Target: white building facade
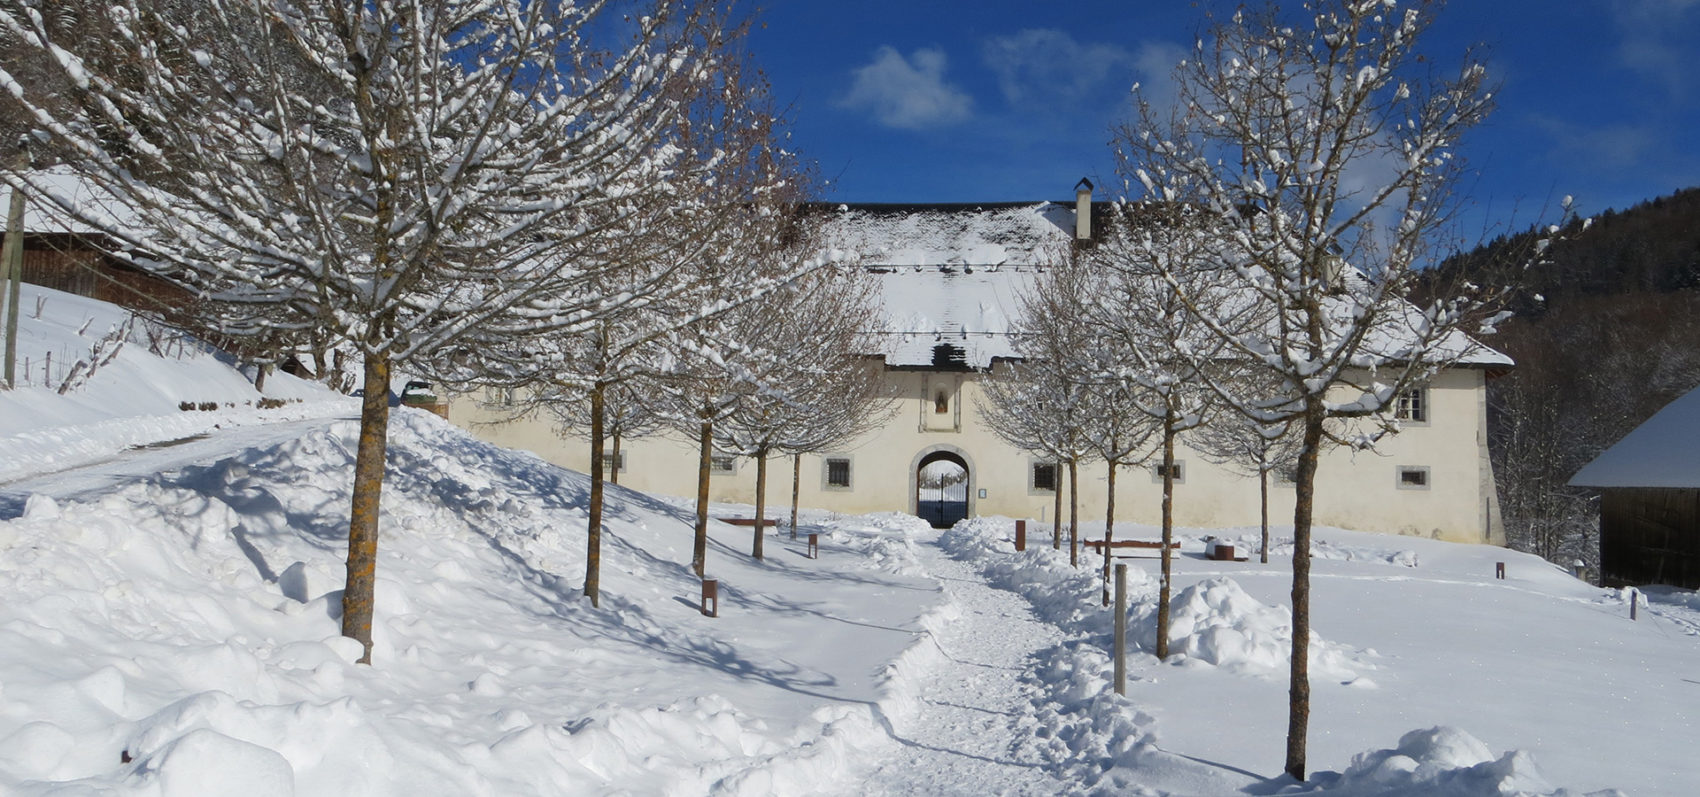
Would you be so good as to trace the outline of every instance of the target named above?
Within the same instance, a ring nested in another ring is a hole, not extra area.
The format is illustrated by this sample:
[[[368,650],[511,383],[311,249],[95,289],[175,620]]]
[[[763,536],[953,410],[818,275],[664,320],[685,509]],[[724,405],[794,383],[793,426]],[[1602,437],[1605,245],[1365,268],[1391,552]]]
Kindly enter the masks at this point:
[[[1045,263],[1066,255],[1075,238],[1088,232],[1089,202],[908,206],[840,206],[831,227],[832,245],[855,252],[880,281],[888,323],[880,353],[893,412],[890,422],[840,451],[801,457],[801,505],[849,513],[900,511],[928,515],[992,515],[1049,520],[1058,486],[1066,489],[1066,472],[997,438],[980,420],[984,380],[1016,355],[1009,335],[1020,295]],[[1383,439],[1374,451],[1325,451],[1318,475],[1314,522],[1345,528],[1477,543],[1504,544],[1486,443],[1486,381],[1494,370],[1510,366],[1504,355],[1485,350],[1403,398],[1401,433]],[[1177,525],[1214,528],[1258,525],[1258,481],[1210,463],[1186,446],[1182,434],[1174,506]],[[448,417],[493,443],[533,451],[553,463],[587,471],[590,447],[583,437],[559,434],[548,419],[504,420],[507,411],[475,393],[454,398]],[[696,494],[695,437],[669,435],[622,442],[619,483],[638,490],[684,496]],[[1158,523],[1162,483],[1154,463],[1125,467],[1117,475],[1117,522]],[[709,495],[714,502],[754,503],[756,468],[747,458],[717,457]],[[1081,521],[1102,525],[1108,476],[1102,462],[1082,466],[1079,480]],[[791,458],[770,461],[767,495],[776,507],[788,504],[793,478]],[[966,473],[962,484],[941,494],[924,486],[923,468],[949,462]],[[1294,496],[1291,483],[1275,478],[1270,489],[1270,522],[1290,525]]]

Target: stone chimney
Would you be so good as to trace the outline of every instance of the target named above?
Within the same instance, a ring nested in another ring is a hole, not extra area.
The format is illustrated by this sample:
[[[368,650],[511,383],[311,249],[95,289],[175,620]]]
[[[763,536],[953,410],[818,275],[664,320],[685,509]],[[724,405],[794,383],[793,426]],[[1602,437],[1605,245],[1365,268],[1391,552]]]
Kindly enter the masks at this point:
[[[1088,179],[1082,178],[1075,186],[1076,194],[1075,239],[1077,243],[1089,242],[1092,238],[1092,194],[1094,186]]]

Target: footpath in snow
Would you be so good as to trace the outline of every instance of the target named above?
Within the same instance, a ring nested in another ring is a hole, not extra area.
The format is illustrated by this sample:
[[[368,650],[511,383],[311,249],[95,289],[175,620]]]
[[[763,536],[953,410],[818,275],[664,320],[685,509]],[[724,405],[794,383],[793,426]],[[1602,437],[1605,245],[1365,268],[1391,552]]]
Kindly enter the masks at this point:
[[[1033,746],[1024,742],[1034,734],[1033,703],[1027,678],[1034,652],[1057,645],[1063,637],[1057,628],[1036,619],[1024,598],[986,585],[972,567],[947,557],[936,543],[936,533],[921,532],[916,550],[921,568],[941,585],[944,605],[926,620],[932,650],[918,651],[911,659],[926,665],[888,701],[897,707],[890,718],[892,739],[897,743],[848,794],[923,795],[974,794],[1062,794],[1071,788],[1057,779]]]

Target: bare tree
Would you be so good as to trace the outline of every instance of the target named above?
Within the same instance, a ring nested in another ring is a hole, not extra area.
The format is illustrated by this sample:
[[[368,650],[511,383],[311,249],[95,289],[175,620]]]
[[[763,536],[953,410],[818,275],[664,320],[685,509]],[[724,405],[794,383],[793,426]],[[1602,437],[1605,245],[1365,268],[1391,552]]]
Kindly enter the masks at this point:
[[[1090,422],[1090,390],[1079,369],[1081,355],[1091,349],[1083,328],[1068,301],[1069,293],[1046,290],[1048,283],[1042,279],[1033,291],[1022,296],[1015,339],[1020,360],[999,366],[983,384],[984,398],[976,408],[988,429],[1012,446],[1056,462],[1053,531],[1053,548],[1060,548],[1063,522],[1061,468],[1066,467],[1069,477],[1069,545],[1071,566],[1079,565],[1078,504],[1078,467],[1097,453],[1087,432]]]
[[[1104,376],[1113,355],[1104,350],[1105,341],[1087,320],[1097,300],[1095,292],[1104,288],[1093,269],[1081,260],[1069,260],[1055,264],[1034,281],[1032,294],[1024,300],[1023,323],[1033,325],[1030,334],[1050,341],[1045,344],[1055,356],[1059,376],[1079,383],[1081,402],[1078,416],[1081,436],[1093,457],[1106,463],[1107,489],[1101,578],[1103,606],[1110,606],[1117,472],[1121,467],[1139,464],[1151,455],[1150,442],[1158,427],[1138,406],[1137,386],[1130,382]]]
[[[1294,616],[1286,771],[1299,780],[1305,778],[1305,746],[1310,708],[1308,675],[1310,542],[1318,458],[1328,418],[1358,418],[1377,425],[1388,402],[1444,365],[1478,350],[1466,335],[1499,298],[1490,291],[1462,292],[1415,305],[1404,300],[1414,270],[1451,243],[1444,234],[1462,162],[1455,153],[1461,136],[1489,113],[1492,98],[1485,67],[1469,52],[1455,71],[1442,71],[1418,48],[1435,4],[1420,1],[1407,8],[1386,0],[1313,0],[1288,14],[1271,5],[1218,19],[1174,73],[1178,105],[1167,113],[1142,102],[1139,121],[1116,137],[1124,174],[1151,202],[1181,204],[1207,214],[1206,239],[1224,274],[1234,276],[1244,303],[1262,306],[1259,324],[1236,324],[1235,305],[1204,302],[1177,274],[1163,274],[1192,310],[1258,378],[1229,382],[1200,373],[1227,405],[1263,424],[1294,423],[1303,441],[1297,463],[1292,599]]]
[[[623,204],[666,175],[685,154],[667,138],[680,112],[681,87],[705,74],[706,58],[725,43],[717,17],[660,0],[643,16],[620,16],[604,4],[488,3],[471,0],[400,0],[391,3],[212,1],[185,15],[168,2],[122,0],[91,10],[112,35],[72,39],[23,0],[0,2],[0,32],[60,70],[59,97],[25,93],[18,98],[35,136],[48,142],[78,178],[114,198],[109,206],[83,202],[40,173],[8,171],[3,178],[111,237],[120,253],[151,269],[175,272],[211,298],[255,311],[246,318],[227,317],[225,333],[237,338],[277,327],[318,328],[363,359],[364,393],[351,513],[343,633],[360,641],[369,663],[379,514],[391,369],[449,349],[574,327],[598,316],[608,297],[573,288],[584,277],[562,253],[607,236],[624,217]]]
[[[1298,458],[1300,439],[1293,433],[1294,427],[1286,423],[1264,423],[1240,413],[1220,413],[1213,422],[1199,428],[1189,445],[1208,461],[1223,466],[1259,481],[1260,505],[1260,563],[1268,564],[1269,534],[1269,480],[1271,473],[1290,477]]]
[[[1205,386],[1203,368],[1218,370],[1234,366],[1232,359],[1221,356],[1223,345],[1160,275],[1184,275],[1190,280],[1209,280],[1215,271],[1198,267],[1203,249],[1194,213],[1157,213],[1178,208],[1123,208],[1121,223],[1111,225],[1083,261],[1091,271],[1091,290],[1087,291],[1082,320],[1096,343],[1094,377],[1130,391],[1132,411],[1145,419],[1155,431],[1161,456],[1158,465],[1162,482],[1160,574],[1155,651],[1160,659],[1168,655],[1169,601],[1171,595],[1174,485],[1177,472],[1174,447],[1179,436],[1203,425],[1213,409],[1213,393]],[[1198,289],[1187,292],[1198,303],[1225,293]]]
[[[804,447],[817,450],[853,439],[883,420],[878,411],[883,408],[890,414],[890,401],[881,401],[879,371],[865,356],[876,347],[875,333],[881,324],[877,289],[862,271],[845,268],[818,270],[775,294],[760,309],[777,322],[763,327],[759,345],[769,355],[752,360],[749,377],[759,388],[744,395],[715,433],[720,449],[756,459],[755,531],[751,555],[763,559],[762,530],[765,521],[767,464],[772,454],[788,452],[796,457]],[[795,537],[798,466],[794,459],[792,533]]]

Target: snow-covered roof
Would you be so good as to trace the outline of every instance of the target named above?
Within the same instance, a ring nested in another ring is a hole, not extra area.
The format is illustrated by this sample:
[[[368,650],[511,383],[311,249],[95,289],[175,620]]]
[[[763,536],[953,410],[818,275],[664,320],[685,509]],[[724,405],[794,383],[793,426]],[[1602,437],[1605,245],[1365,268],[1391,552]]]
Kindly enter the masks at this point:
[[[80,235],[99,234],[100,230],[65,213],[44,195],[50,194],[61,202],[79,207],[93,216],[112,219],[118,227],[134,228],[132,211],[118,202],[106,191],[66,167],[60,166],[26,173],[22,176],[28,182],[23,229],[32,234],[76,233]]]
[[[881,353],[890,367],[934,366],[939,346],[951,345],[962,366],[987,369],[994,358],[1015,356],[1009,332],[1023,293],[1040,267],[1066,255],[1074,234],[1075,210],[1072,203],[1034,202],[972,205],[838,205],[831,213],[827,234],[831,247],[857,253],[863,266],[877,275],[888,321]]]
[[[1673,401],[1585,466],[1570,481],[1571,486],[1609,488],[1700,488],[1700,389],[1696,389]]]
[[[879,280],[887,321],[880,353],[891,367],[946,367],[987,369],[996,358],[1017,357],[1010,331],[1019,314],[1019,300],[1042,268],[1067,256],[1074,237],[1076,208],[1072,201],[941,205],[864,204],[831,206],[825,235],[830,248],[854,253]],[[1444,340],[1438,349],[1464,366],[1509,367],[1513,360],[1457,331]],[[1373,350],[1396,358],[1403,345],[1384,333],[1368,342]],[[1104,216],[1109,206],[1099,202],[1093,215]],[[1410,320],[1413,326],[1422,322],[1413,307]],[[941,365],[945,357],[954,357],[952,365]]]

